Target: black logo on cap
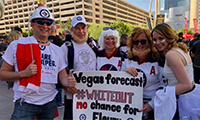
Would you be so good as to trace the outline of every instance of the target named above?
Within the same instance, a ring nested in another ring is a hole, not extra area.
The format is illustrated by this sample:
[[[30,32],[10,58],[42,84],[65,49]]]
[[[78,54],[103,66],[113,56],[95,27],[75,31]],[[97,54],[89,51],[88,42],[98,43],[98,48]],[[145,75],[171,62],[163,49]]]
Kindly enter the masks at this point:
[[[48,12],[46,9],[42,9],[40,12],[40,16],[44,18],[49,18],[50,16],[49,10]]]
[[[83,20],[82,19],[82,17],[78,16],[77,19],[79,21]]]

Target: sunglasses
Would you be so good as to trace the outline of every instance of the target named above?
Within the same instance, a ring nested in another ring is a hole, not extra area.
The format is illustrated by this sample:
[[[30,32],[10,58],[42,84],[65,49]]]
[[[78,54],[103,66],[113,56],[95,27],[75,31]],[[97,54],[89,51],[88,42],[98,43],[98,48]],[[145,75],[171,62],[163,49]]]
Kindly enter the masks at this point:
[[[140,41],[136,40],[138,41],[133,41],[133,45],[139,45],[137,44],[141,43],[141,45],[145,45],[147,42],[147,40],[142,40]]]
[[[51,24],[54,22],[50,21],[45,21],[47,22],[40,20],[35,21],[40,25],[44,25],[46,23],[47,26],[53,25]]]
[[[153,42],[155,45],[158,39],[161,43],[163,43],[165,42],[165,39],[163,38],[159,38],[157,39],[153,39]]]
[[[104,27],[103,30],[105,31],[111,29],[112,30],[116,30],[116,28],[114,27]]]

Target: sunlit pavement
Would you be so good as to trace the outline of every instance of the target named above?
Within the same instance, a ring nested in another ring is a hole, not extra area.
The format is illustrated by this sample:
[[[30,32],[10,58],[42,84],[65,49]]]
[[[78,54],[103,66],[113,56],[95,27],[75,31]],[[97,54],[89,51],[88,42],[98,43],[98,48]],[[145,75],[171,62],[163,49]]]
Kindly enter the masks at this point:
[[[13,99],[13,92],[12,88],[10,89],[7,88],[7,83],[5,81],[1,81],[0,79],[0,120],[10,120],[11,115],[13,111],[14,106]],[[58,108],[59,116],[53,120],[62,120],[63,118],[63,113],[64,107],[60,108]]]

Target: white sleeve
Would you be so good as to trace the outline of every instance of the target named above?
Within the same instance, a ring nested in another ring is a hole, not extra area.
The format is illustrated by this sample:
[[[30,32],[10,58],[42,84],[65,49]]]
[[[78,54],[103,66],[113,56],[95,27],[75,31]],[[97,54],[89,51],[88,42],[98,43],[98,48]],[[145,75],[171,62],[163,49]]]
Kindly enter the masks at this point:
[[[60,57],[59,60],[60,63],[58,64],[60,65],[58,71],[59,69],[59,72],[67,67],[69,65],[65,62],[64,53],[62,50],[63,49],[60,49],[59,54],[62,54],[58,57]]]
[[[61,47],[63,55],[63,59],[64,59],[66,65],[68,66],[68,49],[66,45],[65,46],[65,42]]]
[[[124,61],[122,61],[121,71],[124,71],[127,67],[126,62],[127,64],[128,59],[126,57]]]
[[[3,56],[1,57],[5,60],[3,61],[6,61],[9,65],[14,66],[14,54],[16,50],[15,51],[14,46],[16,46],[16,42],[14,41],[12,42],[11,42],[9,46],[7,48]]]

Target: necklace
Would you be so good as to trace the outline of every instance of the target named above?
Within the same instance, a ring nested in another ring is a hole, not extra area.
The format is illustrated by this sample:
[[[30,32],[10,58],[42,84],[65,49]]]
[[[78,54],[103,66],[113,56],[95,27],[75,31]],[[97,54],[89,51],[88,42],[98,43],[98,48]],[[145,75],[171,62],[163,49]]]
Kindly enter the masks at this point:
[[[40,41],[36,41],[39,43],[44,44],[48,43],[48,40],[44,42]]]

